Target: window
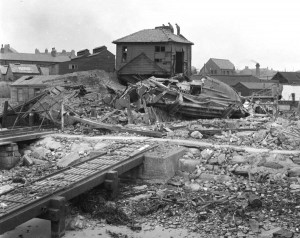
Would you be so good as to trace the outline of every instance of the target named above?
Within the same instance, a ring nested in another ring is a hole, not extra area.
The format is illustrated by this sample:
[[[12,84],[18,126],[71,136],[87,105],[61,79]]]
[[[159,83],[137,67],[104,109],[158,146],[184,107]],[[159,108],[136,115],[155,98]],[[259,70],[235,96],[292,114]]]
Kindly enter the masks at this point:
[[[155,59],[155,62],[159,63],[160,62],[161,64],[162,60],[163,59]]]
[[[128,50],[127,46],[123,46],[122,49],[122,62],[126,62],[127,60],[127,54]]]
[[[78,69],[78,65],[73,64],[69,64],[69,69]]]
[[[17,101],[19,102],[23,102],[24,98],[23,100],[23,89],[17,89]]]
[[[165,52],[165,46],[155,46],[155,52]]]
[[[41,89],[39,88],[35,88],[34,91],[34,96],[38,95],[39,93],[40,95]]]

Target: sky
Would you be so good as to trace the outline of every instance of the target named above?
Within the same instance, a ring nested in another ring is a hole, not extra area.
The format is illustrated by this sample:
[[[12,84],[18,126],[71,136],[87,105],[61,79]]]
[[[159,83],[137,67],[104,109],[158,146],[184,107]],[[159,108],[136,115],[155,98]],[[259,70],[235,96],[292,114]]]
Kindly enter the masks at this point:
[[[300,1],[296,0],[205,0],[179,0],[53,0],[0,0],[0,44],[8,44],[21,53],[34,53],[36,48],[42,52],[47,48],[55,47],[57,51],[66,50],[70,52],[73,48],[76,52],[86,48],[90,50],[99,46],[106,45],[108,49],[115,54],[116,48],[112,41],[128,35],[143,29],[151,29],[169,22],[175,27],[175,22],[180,26],[181,32],[186,38],[194,43],[192,47],[192,65],[199,69],[211,58],[220,58],[229,59],[237,69],[243,69],[246,65],[254,69],[256,61],[264,68],[268,67],[276,70],[287,71],[293,71],[300,70]]]

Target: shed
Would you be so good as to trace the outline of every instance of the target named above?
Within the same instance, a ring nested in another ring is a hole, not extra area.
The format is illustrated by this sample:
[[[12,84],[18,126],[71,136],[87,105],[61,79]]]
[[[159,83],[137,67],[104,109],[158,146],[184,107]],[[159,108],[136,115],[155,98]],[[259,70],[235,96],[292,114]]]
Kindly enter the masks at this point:
[[[24,76],[20,78],[16,81],[10,85],[11,97],[11,101],[20,103],[28,100],[34,97],[42,92],[45,88],[49,86],[49,83],[45,82],[45,81],[59,77],[56,75],[50,75],[46,76]]]
[[[272,87],[277,85],[277,83],[275,82],[265,81],[267,82],[240,82],[233,86],[234,89],[239,92],[241,96],[251,96],[255,94],[262,94],[265,96],[272,96]]]
[[[19,78],[23,76],[38,75],[40,75],[40,72],[37,66],[38,65],[30,64],[21,64],[17,63],[15,64],[9,63],[7,73],[5,79],[7,81],[15,81]]]

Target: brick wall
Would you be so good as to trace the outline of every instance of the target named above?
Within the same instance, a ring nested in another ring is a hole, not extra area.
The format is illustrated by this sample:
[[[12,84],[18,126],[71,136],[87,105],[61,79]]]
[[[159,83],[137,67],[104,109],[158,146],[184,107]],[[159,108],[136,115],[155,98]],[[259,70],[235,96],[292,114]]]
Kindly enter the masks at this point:
[[[67,62],[63,62],[59,64],[59,74],[64,74],[71,73],[79,71],[84,71],[93,70],[97,69],[104,70],[107,72],[114,72],[115,68],[115,57],[112,53],[107,50],[105,50],[97,54],[88,56],[84,56],[79,58],[72,59],[72,60]],[[69,65],[76,65],[76,68],[72,69],[69,68]]]

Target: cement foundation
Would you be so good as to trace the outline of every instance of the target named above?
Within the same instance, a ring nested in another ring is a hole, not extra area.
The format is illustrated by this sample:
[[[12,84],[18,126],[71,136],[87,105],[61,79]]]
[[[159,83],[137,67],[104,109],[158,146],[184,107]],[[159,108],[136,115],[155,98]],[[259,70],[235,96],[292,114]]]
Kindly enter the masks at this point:
[[[138,179],[145,180],[150,182],[154,182],[163,183],[172,178],[175,174],[179,167],[179,159],[184,155],[186,148],[182,147],[178,147],[174,151],[170,151],[163,156],[155,151],[144,154],[144,163],[140,166],[129,171],[121,175],[121,179]]]

